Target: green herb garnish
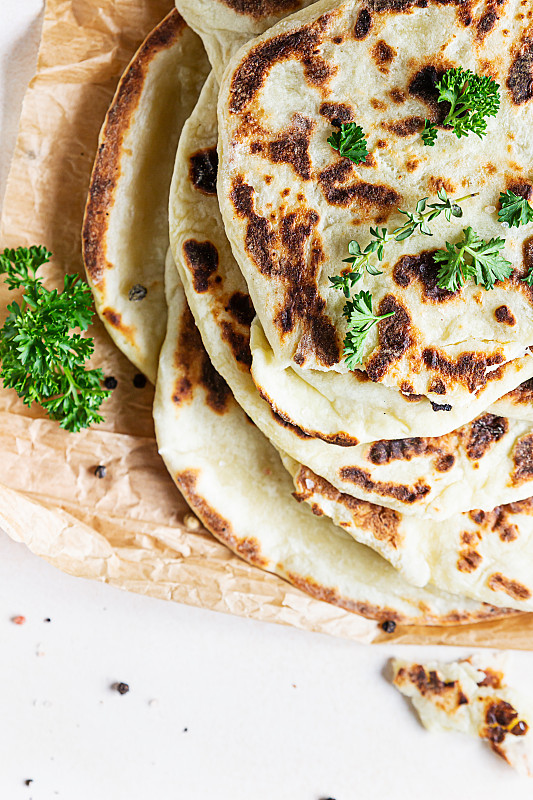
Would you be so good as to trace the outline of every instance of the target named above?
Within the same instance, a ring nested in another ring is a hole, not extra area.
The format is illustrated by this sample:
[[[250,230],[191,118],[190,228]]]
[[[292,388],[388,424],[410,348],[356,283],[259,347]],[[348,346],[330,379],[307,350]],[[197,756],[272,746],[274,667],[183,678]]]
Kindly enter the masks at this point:
[[[496,281],[506,279],[512,272],[512,265],[500,253],[506,242],[503,238],[494,238],[489,241],[484,240],[469,226],[463,230],[463,240],[455,244],[446,243],[446,249],[437,251],[434,256],[435,262],[441,265],[438,274],[438,287],[450,291],[455,291],[463,286],[468,278],[474,279],[475,283],[483,285],[486,290],[492,290]]]
[[[533,287],[533,267],[531,267],[528,272],[528,275],[524,278],[521,279],[530,287]]]
[[[351,122],[341,125],[340,130],[332,134],[327,140],[333,149],[337,150],[341,156],[346,157],[356,164],[366,161],[366,156],[369,154],[367,148],[367,142],[362,128],[354,122]]]
[[[474,133],[481,138],[486,134],[487,124],[486,118],[497,115],[500,105],[499,86],[493,78],[488,76],[480,76],[467,69],[457,67],[446,71],[436,85],[439,91],[438,102],[449,102],[451,106],[449,113],[443,121],[443,126],[450,125],[458,138]]]
[[[403,225],[389,233],[386,228],[370,228],[370,232],[373,238],[363,251],[357,241],[351,241],[348,246],[350,257],[342,261],[352,265],[352,269],[339,276],[330,277],[330,282],[337,288],[342,290],[346,297],[350,296],[351,290],[355,284],[362,276],[364,269],[371,275],[378,275],[383,273],[369,260],[375,255],[379,261],[383,261],[385,244],[391,240],[402,241],[417,232],[430,236],[433,234],[427,224],[443,213],[449,222],[453,217],[458,218],[462,217],[463,213],[459,203],[477,195],[477,193],[470,194],[455,200],[449,199],[445,189],[440,189],[438,193],[439,202],[427,204],[428,197],[418,201],[415,212],[409,212],[398,209],[400,213],[406,216],[407,220]]]
[[[1,374],[4,387],[13,389],[29,408],[33,402],[39,403],[51,419],[60,420],[60,426],[74,433],[104,419],[96,412],[101,404],[111,393],[100,386],[103,375],[100,369],[85,369],[85,363],[94,351],[94,340],[70,331],[77,328],[85,332],[93,318],[91,289],[75,274],[65,274],[63,291],[47,290],[36,275],[37,270],[51,259],[51,254],[43,246],[30,248],[6,249],[0,256],[0,275],[4,275],[9,289],[24,289],[21,303],[14,302],[7,306],[9,314],[0,332],[0,348]]]
[[[533,221],[533,209],[527,200],[511,191],[501,192],[499,200],[501,207],[498,216],[499,222],[506,223],[511,227],[518,227],[529,223]]]
[[[372,296],[370,292],[362,290],[345,304],[343,312],[348,321],[348,329],[344,344],[344,355],[347,365],[350,370],[354,369],[356,365],[362,362],[362,352],[365,339],[370,329],[381,320],[393,316],[394,312],[381,315],[374,315],[372,311]]]
[[[421,133],[421,137],[423,142],[426,146],[434,146],[437,136],[438,131],[436,125],[425,118],[424,127]]]

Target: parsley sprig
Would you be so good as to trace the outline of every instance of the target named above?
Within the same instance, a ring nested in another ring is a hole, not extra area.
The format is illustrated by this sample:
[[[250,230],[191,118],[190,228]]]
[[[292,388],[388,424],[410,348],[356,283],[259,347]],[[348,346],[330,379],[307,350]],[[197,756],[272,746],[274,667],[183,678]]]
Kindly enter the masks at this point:
[[[425,118],[424,127],[421,133],[421,137],[423,142],[426,146],[434,146],[436,141],[438,131],[436,125],[432,122]]]
[[[344,342],[344,355],[348,369],[353,370],[362,360],[362,351],[367,334],[376,323],[383,319],[393,316],[394,312],[379,315],[375,315],[372,310],[372,296],[370,292],[362,290],[345,304],[343,312],[348,321],[348,330]]]
[[[4,387],[14,389],[28,407],[34,402],[40,404],[51,419],[60,420],[61,427],[76,432],[102,420],[97,410],[110,393],[99,385],[104,375],[100,369],[85,369],[85,363],[94,351],[94,341],[72,331],[76,329],[85,332],[92,320],[92,297],[89,287],[75,274],[65,274],[63,291],[47,290],[35,272],[51,259],[51,254],[41,245],[28,248],[6,249],[0,256],[0,275],[4,275],[9,289],[24,289],[21,303],[15,301],[7,306],[8,316],[0,332],[0,348],[1,374]]]
[[[533,209],[527,200],[523,197],[510,191],[500,193],[499,201],[501,206],[498,216],[499,221],[503,223],[507,223],[509,227],[518,227],[529,223],[533,221]]]
[[[350,122],[341,125],[340,130],[333,133],[327,140],[333,149],[337,150],[341,156],[346,157],[356,164],[366,161],[366,157],[369,153],[367,147],[367,141],[364,134],[363,129],[354,122]]]
[[[437,84],[439,91],[439,102],[447,101],[451,103],[451,108],[442,125],[451,125],[458,139],[472,132],[481,138],[486,134],[487,124],[486,117],[496,116],[500,106],[499,86],[492,77],[478,75],[469,70],[458,67],[446,71]]]
[[[496,281],[505,280],[512,272],[512,264],[503,257],[500,252],[506,243],[504,238],[493,238],[488,241],[482,239],[470,226],[463,230],[463,239],[455,244],[446,243],[446,248],[436,252],[434,256],[435,262],[441,265],[438,274],[438,288],[455,291],[462,287],[468,278],[472,278],[477,285],[482,284],[487,291],[493,289]]]
[[[387,228],[377,228],[370,227],[370,232],[373,238],[363,250],[356,240],[350,241],[348,247],[350,257],[342,261],[352,265],[352,269],[338,276],[333,276],[329,279],[333,286],[341,290],[348,299],[355,284],[361,278],[365,269],[368,274],[375,276],[383,273],[371,260],[374,255],[381,262],[384,257],[385,246],[390,240],[403,241],[417,232],[428,236],[432,235],[428,223],[443,213],[448,222],[453,218],[462,218],[463,212],[459,204],[465,200],[477,195],[477,193],[470,194],[455,200],[449,198],[445,189],[440,189],[438,193],[439,202],[427,204],[428,197],[418,201],[414,213],[397,209],[400,213],[407,217],[407,221],[401,226],[389,233]]]
[[[435,86],[439,91],[438,102],[450,102],[450,109],[442,124],[446,126],[451,126],[457,138],[461,138],[474,132],[480,139],[487,133],[487,118],[497,114],[500,106],[499,84],[490,76],[480,76],[468,69],[460,67],[447,70]],[[422,136],[424,144],[431,146],[435,143],[437,132],[435,124],[426,119]]]

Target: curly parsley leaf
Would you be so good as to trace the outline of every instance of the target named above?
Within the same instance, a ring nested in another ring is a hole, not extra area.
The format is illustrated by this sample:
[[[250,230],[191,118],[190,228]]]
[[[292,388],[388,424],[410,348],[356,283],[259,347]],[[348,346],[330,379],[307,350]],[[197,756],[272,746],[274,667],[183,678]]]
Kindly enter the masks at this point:
[[[340,130],[333,133],[327,140],[333,149],[337,150],[341,156],[346,157],[356,164],[366,161],[366,157],[369,153],[367,149],[367,141],[364,134],[363,129],[354,122],[350,122],[341,125]]]
[[[492,290],[496,281],[505,280],[512,272],[512,264],[501,255],[501,251],[506,241],[502,238],[494,238],[488,241],[482,239],[472,228],[463,229],[463,240],[455,244],[446,243],[446,249],[437,251],[434,256],[435,262],[441,265],[438,274],[438,287],[450,291],[456,291],[464,285],[467,279],[471,278],[479,285],[483,285],[486,290]]]
[[[481,138],[486,134],[487,126],[487,118],[497,114],[500,106],[499,86],[491,76],[479,76],[470,70],[460,67],[447,70],[436,84],[439,91],[438,102],[448,102],[452,105],[449,112],[442,124],[452,126],[455,135],[459,138],[474,133]]]
[[[40,404],[51,419],[59,420],[61,427],[74,433],[102,420],[97,410],[110,393],[99,385],[104,375],[100,369],[85,369],[85,363],[93,353],[94,343],[92,339],[83,337],[72,329],[86,330],[93,318],[91,293],[88,286],[75,274],[67,274],[64,278],[63,291],[47,290],[36,273],[41,266],[49,261],[51,254],[43,247],[34,246],[29,248],[7,249],[0,255],[0,271],[10,289],[24,289],[21,303],[15,301],[7,306],[8,315],[0,333],[0,348],[1,374],[4,387],[13,389],[29,408],[33,402]]]
[[[348,329],[344,343],[344,354],[347,366],[352,370],[358,364],[362,362],[364,342],[369,331],[380,320],[393,316],[394,312],[381,315],[375,315],[372,310],[372,294],[363,290],[345,304],[343,312],[348,321]]]
[[[501,207],[498,216],[499,221],[503,223],[507,223],[509,227],[519,227],[533,221],[533,209],[527,200],[511,191],[501,192],[499,199]]]
[[[425,118],[424,127],[421,133],[421,137],[424,145],[429,146],[434,146],[436,141],[438,131],[436,125]]]

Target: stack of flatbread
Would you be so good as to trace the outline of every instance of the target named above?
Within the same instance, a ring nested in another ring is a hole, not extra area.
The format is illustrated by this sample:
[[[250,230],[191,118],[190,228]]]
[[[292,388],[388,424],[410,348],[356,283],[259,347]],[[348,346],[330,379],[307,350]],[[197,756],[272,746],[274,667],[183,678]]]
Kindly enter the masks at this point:
[[[381,621],[438,625],[477,621],[533,609],[533,291],[522,279],[533,265],[533,224],[507,229],[497,220],[500,191],[533,198],[531,127],[533,120],[533,23],[521,0],[354,0],[307,3],[296,0],[178,0],[177,7],[150,35],[124,74],[102,130],[84,222],[84,257],[98,312],[117,345],[156,385],[154,417],[160,452],[175,482],[205,527],[247,561],[282,576],[316,597]],[[388,244],[379,275],[364,274],[356,289],[371,292],[376,313],[389,315],[369,330],[358,369],[348,369],[343,354],[345,298],[329,279],[342,271],[351,239],[367,246],[370,227],[396,229],[423,196],[434,202],[443,188],[452,199],[475,194],[462,203],[463,218],[435,219],[431,238],[420,234]],[[448,69],[460,66],[497,80],[502,104],[482,140],[473,134],[459,140],[446,128],[435,82]],[[455,293],[438,287],[434,252],[457,240],[469,225],[485,239],[505,237],[504,257],[514,266],[512,274],[489,291],[471,281]],[[361,124],[368,142],[367,161],[355,165],[326,141],[345,122]],[[420,133],[426,118],[441,127],[434,147],[424,147]]]

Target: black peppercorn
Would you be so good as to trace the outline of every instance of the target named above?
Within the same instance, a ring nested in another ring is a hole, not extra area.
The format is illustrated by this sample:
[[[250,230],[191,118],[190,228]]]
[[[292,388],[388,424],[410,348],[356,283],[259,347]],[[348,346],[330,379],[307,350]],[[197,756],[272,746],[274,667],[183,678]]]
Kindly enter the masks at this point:
[[[105,378],[104,383],[104,387],[109,390],[113,390],[117,387],[118,383],[117,379],[111,376],[109,376]]]
[[[94,469],[94,474],[97,478],[101,479],[105,477],[106,475],[106,467],[103,465],[99,465]]]
[[[147,380],[146,376],[142,373],[138,373],[134,376],[133,381],[133,385],[137,388],[143,388],[146,386]]]
[[[128,294],[128,299],[135,302],[143,300],[147,294],[147,289],[143,286],[139,284],[135,284],[130,290]]]
[[[387,620],[383,622],[381,626],[384,632],[388,633],[392,633],[395,631],[396,627],[396,623],[392,620]]]
[[[130,688],[128,684],[122,682],[118,682],[114,684],[113,683],[112,688],[115,690],[120,694],[123,695],[129,692]]]

